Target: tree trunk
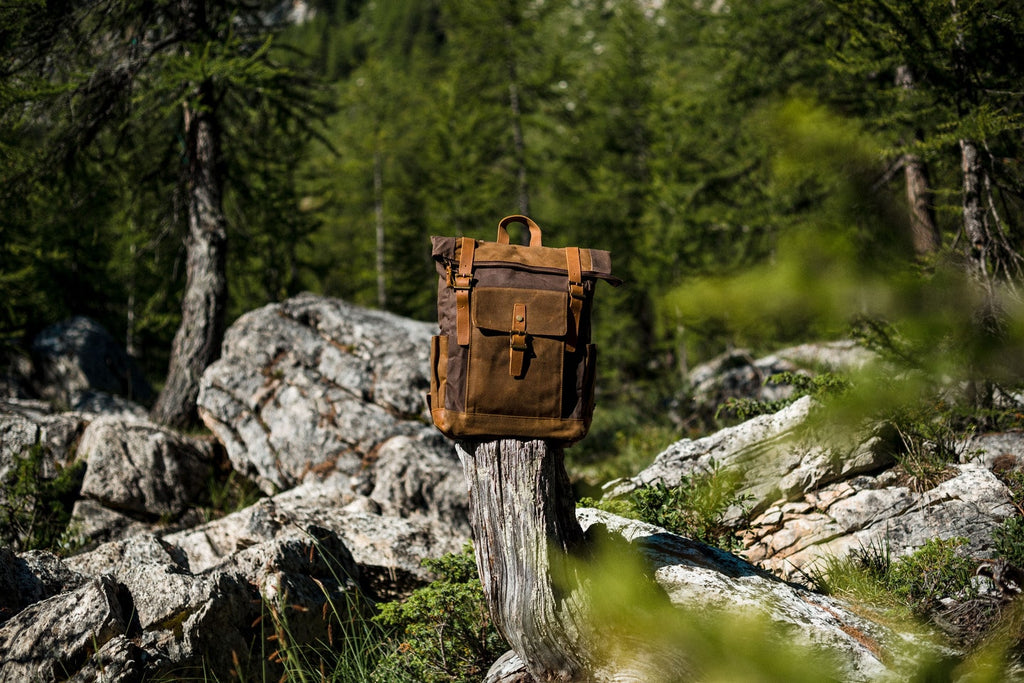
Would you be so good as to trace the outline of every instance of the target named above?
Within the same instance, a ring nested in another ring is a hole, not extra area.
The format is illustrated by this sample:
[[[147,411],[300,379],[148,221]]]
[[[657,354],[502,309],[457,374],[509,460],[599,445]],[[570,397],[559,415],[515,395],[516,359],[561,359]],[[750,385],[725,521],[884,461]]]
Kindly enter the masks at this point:
[[[572,490],[564,467],[562,449],[539,440],[525,441],[508,439],[476,443],[458,443],[457,449],[467,480],[477,565],[492,620],[518,657],[520,668],[506,656],[498,660],[487,681],[519,681],[527,674],[537,681],[646,681],[663,679],[666,673],[683,671],[679,651],[664,651],[664,644],[646,642],[622,628],[622,623],[593,617],[592,605],[608,596],[593,596],[595,561],[601,561],[577,521]],[[633,585],[651,581],[651,576],[632,576],[629,559],[617,555],[614,570],[618,578]]]
[[[932,195],[926,166],[918,155],[910,153],[903,156],[902,162],[905,178],[907,199],[910,211],[910,223],[912,244],[916,254],[922,256],[934,253],[939,248],[940,240],[932,207]],[[914,81],[912,73],[907,65],[899,65],[897,69],[895,81],[897,85],[909,92],[914,90]]]
[[[583,533],[576,519],[569,481],[562,462],[563,452],[540,441],[506,440],[480,443],[471,451],[468,444],[459,444],[458,451],[469,484],[471,516],[477,564],[491,615],[498,629],[537,681],[565,681],[586,680],[587,665],[578,655],[582,631],[577,621],[584,610],[568,561],[583,545]]]
[[[522,112],[520,98],[520,86],[516,58],[513,46],[518,39],[516,27],[509,22],[505,24],[507,45],[506,68],[508,80],[509,108],[512,131],[513,153],[516,170],[517,209],[520,214],[530,215],[530,201],[527,170],[525,141],[522,125]],[[523,243],[528,245],[528,236],[524,230],[523,235]]]
[[[983,282],[988,281],[988,251],[990,242],[982,199],[983,195],[983,172],[977,146],[972,140],[962,139],[960,143],[962,168],[962,205],[964,230],[969,242],[969,258],[975,275]]]
[[[226,264],[227,235],[222,203],[222,176],[218,168],[220,136],[213,111],[212,85],[207,81],[198,89],[200,107],[184,106],[184,123],[189,161],[188,178],[188,232],[186,240],[186,285],[182,305],[182,320],[174,338],[166,383],[152,410],[153,419],[168,426],[185,427],[197,423],[196,408],[200,379],[203,372],[219,355],[224,330],[227,293]]]
[[[903,159],[907,198],[910,209],[910,223],[912,244],[916,254],[922,256],[934,253],[938,250],[940,242],[931,204],[931,192],[926,167],[919,156],[912,154],[906,154]]]

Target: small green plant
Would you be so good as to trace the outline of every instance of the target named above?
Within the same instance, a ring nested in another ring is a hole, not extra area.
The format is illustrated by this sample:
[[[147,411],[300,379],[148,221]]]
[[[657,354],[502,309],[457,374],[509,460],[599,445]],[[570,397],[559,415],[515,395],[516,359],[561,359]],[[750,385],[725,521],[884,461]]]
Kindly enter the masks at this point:
[[[848,378],[832,372],[824,372],[813,375],[787,371],[771,375],[765,380],[765,384],[790,385],[794,391],[788,398],[775,400],[759,400],[747,398],[727,398],[717,409],[715,415],[716,422],[727,415],[733,416],[742,421],[764,414],[773,414],[785,408],[803,396],[810,396],[820,399],[842,395],[852,386]]]
[[[47,478],[45,470],[46,451],[41,443],[37,443],[15,458],[3,482],[3,494],[0,498],[0,542],[19,551],[38,549],[59,550],[66,549],[68,542],[67,532],[73,504],[81,488],[86,462],[79,460],[58,470],[55,476]]]
[[[958,549],[967,543],[967,539],[958,537],[947,539],[932,539],[914,553],[892,564],[886,576],[886,584],[896,595],[902,597],[920,612],[935,606],[942,597],[955,597],[961,599],[972,597],[975,593],[972,582],[976,567],[973,561],[959,553]]]
[[[851,552],[846,558],[828,558],[810,577],[816,589],[828,594],[852,598],[888,608],[905,607],[916,613],[924,613],[938,605],[942,598],[967,599],[977,594],[972,582],[976,567],[974,562],[960,554],[959,549],[967,543],[967,539],[957,537],[948,539],[931,539],[915,552],[902,558],[893,559],[887,544],[874,545]]]
[[[999,556],[1019,569],[1024,569],[1024,471],[1013,469],[1006,470],[995,470],[1001,481],[1005,484],[1010,495],[1011,502],[1017,510],[1017,515],[1008,518],[992,532],[996,552]]]
[[[452,553],[437,559],[424,560],[423,565],[440,577],[432,583],[415,591],[406,599],[381,605],[379,614],[372,620],[390,631],[391,650],[381,659],[371,679],[383,683],[395,681],[416,681],[426,683],[481,681],[489,666],[509,648],[494,626],[488,613],[471,546],[467,545],[460,554]]]
[[[1024,517],[1016,516],[1007,519],[992,532],[996,551],[999,556],[1018,568],[1024,569]]]
[[[943,403],[937,403],[903,407],[893,412],[888,419],[897,437],[897,444],[893,454],[899,467],[903,470],[910,488],[917,492],[923,492],[951,477],[951,464],[961,461],[966,449],[966,434],[954,428],[949,420],[949,408]]]
[[[227,473],[216,473],[209,478],[208,485],[208,493],[209,507],[203,509],[204,518],[208,521],[221,517],[249,506],[257,502],[264,494],[252,481],[239,474],[227,464],[225,468]]]
[[[746,504],[749,500],[738,492],[743,480],[736,471],[723,469],[720,464],[712,461],[709,468],[684,477],[678,485],[669,487],[661,482],[636,489],[627,498],[602,501],[584,498],[579,505],[596,507],[618,515],[630,517],[663,527],[669,531],[729,551],[736,550],[740,544],[736,536],[737,525],[726,522],[728,515],[739,509],[740,527],[747,516]]]

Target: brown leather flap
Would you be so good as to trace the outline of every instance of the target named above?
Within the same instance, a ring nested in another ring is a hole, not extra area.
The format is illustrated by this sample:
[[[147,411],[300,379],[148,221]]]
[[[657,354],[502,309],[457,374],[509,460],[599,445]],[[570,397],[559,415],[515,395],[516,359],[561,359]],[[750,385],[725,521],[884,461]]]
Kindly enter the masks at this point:
[[[472,310],[473,324],[480,329],[510,333],[513,329],[525,327],[526,334],[534,336],[563,337],[567,332],[568,304],[568,292],[497,287],[476,287],[472,295]],[[520,321],[516,320],[517,315],[524,319]],[[522,307],[516,310],[517,304]]]
[[[566,273],[566,257],[564,248],[529,247],[478,241],[474,262],[477,267],[506,267],[545,270]],[[611,260],[609,252],[595,249],[580,249],[581,265],[584,278],[605,280],[615,286],[621,285],[621,280],[611,274]],[[458,263],[461,251],[459,238],[432,236],[432,254],[439,273],[444,275],[446,263]]]

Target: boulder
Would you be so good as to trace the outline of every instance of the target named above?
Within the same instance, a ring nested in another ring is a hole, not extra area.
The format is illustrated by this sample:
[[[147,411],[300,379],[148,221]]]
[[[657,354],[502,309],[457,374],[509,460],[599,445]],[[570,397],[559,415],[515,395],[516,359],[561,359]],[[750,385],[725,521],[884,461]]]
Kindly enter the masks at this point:
[[[82,575],[69,568],[64,562],[49,552],[31,551],[17,555],[10,548],[0,546],[0,624],[30,605],[78,587],[85,580]]]
[[[39,401],[8,399],[0,401],[0,480],[7,476],[17,459],[23,457],[32,449],[39,446],[42,456],[40,477],[52,478],[75,459],[77,442],[87,422],[83,416],[73,413],[56,413],[45,403]]]
[[[364,587],[375,597],[393,597],[432,578],[420,564],[422,559],[460,551],[471,533],[465,520],[415,515],[405,518],[380,513],[380,507],[367,497],[354,494],[343,476],[335,475],[322,482],[307,482],[296,488],[262,500],[245,509],[205,524],[165,536],[164,540],[182,549],[193,572],[204,572],[222,566],[238,551],[255,544],[270,541],[293,529],[315,526],[337,535],[351,554],[363,578]]]
[[[662,528],[583,507],[576,512],[581,525],[592,537],[596,531],[625,539],[628,551],[641,557],[661,593],[684,615],[679,625],[690,629],[721,628],[731,637],[742,632],[768,639],[757,644],[763,653],[778,656],[778,652],[824,654],[828,663],[835,665],[842,681],[873,681],[892,676],[903,666],[913,666],[905,658],[910,645],[917,656],[935,652],[927,643],[864,618],[842,602],[792,585],[730,554],[667,532]],[[652,638],[679,638],[680,653],[697,672],[717,668],[719,680],[730,670],[726,663],[710,661],[709,653],[685,651],[694,644],[686,633],[652,632]],[[515,672],[508,660],[501,662],[504,671]],[[695,642],[707,644],[702,638],[715,638],[704,632]],[[830,678],[822,671],[824,681]]]
[[[785,400],[792,397],[795,387],[784,381],[767,382],[770,378],[781,373],[794,373],[810,376],[823,371],[827,372],[860,369],[876,358],[873,353],[850,340],[804,344],[784,349],[757,359],[747,349],[733,349],[693,368],[687,375],[688,394],[676,400],[671,415],[677,423],[713,425],[720,406],[730,399],[747,399],[764,402]]]
[[[226,447],[234,468],[254,480],[268,494],[293,487],[307,477],[337,471],[351,476],[360,473],[374,458],[379,445],[399,435],[417,438],[432,432],[423,397],[429,386],[428,369],[429,344],[433,326],[379,311],[364,309],[339,300],[305,294],[249,312],[237,320],[226,333],[221,358],[203,374],[198,402],[200,418]],[[438,446],[442,452],[452,451],[448,445]],[[453,469],[458,467],[452,454]]]
[[[42,513],[51,514],[51,509],[36,510],[35,493],[58,479],[62,479],[61,488],[66,488],[67,505],[73,500],[81,483],[82,469],[76,458],[77,443],[86,423],[82,416],[71,413],[54,413],[48,405],[40,402],[9,399],[0,401],[0,510],[4,513],[5,525],[0,531],[0,538],[19,547],[40,530],[42,525],[50,523],[56,515],[47,520]]]
[[[995,462],[1017,467],[1019,453],[1024,453],[1021,440],[1005,435],[974,436],[962,450],[976,461],[952,464],[949,479],[925,491],[917,491],[901,480],[885,438],[877,435],[849,448],[835,442],[824,426],[810,419],[817,403],[805,396],[775,414],[763,415],[697,440],[684,439],[666,448],[650,466],[632,478],[609,483],[606,497],[623,496],[643,485],[677,486],[684,477],[716,467],[740,473],[739,495],[746,498],[746,510],[733,509],[725,521],[737,524],[749,519],[749,529],[743,533],[743,557],[785,578],[798,580],[822,568],[827,558],[843,557],[852,550],[886,547],[894,558],[910,554],[934,538],[968,538],[966,551],[979,560],[993,558],[993,531],[1015,512],[1006,487],[988,468]]]
[[[75,589],[33,604],[7,620],[0,628],[0,683],[41,680],[61,680],[70,677],[82,667],[94,651],[126,631],[130,614],[125,610],[120,588],[110,576],[104,576],[87,582]]]
[[[932,539],[967,538],[965,552],[976,559],[990,559],[994,556],[993,533],[1007,518],[1016,514],[1005,486],[983,464],[953,464],[954,476],[926,491],[916,492],[902,482],[891,470],[876,476],[862,476],[831,484],[806,494],[796,501],[779,502],[754,518],[744,538],[744,557],[786,578],[799,579],[823,570],[829,559],[843,557],[853,550],[881,550],[896,558],[910,554]]]
[[[763,415],[697,440],[684,439],[671,445],[657,456],[652,464],[632,478],[610,482],[606,487],[606,497],[620,497],[639,487],[658,483],[676,487],[684,477],[718,468],[737,472],[741,478],[740,494],[747,498],[750,513],[756,514],[780,500],[788,500],[833,482],[866,472],[876,471],[894,463],[887,449],[879,448],[879,438],[873,438],[864,443],[844,447],[825,439],[819,439],[806,425],[816,401],[805,396],[776,413]]]
[[[99,392],[121,396],[143,404],[153,397],[153,391],[135,362],[118,342],[96,321],[80,316],[45,328],[37,335],[31,347],[34,370],[33,381],[37,395],[65,407],[73,407],[85,393]]]
[[[225,679],[232,671],[259,679],[280,678],[281,668],[266,662],[261,642],[287,637],[302,643],[328,642],[331,632],[370,606],[359,590],[363,580],[360,569],[339,536],[323,527],[284,524],[270,537],[240,542],[214,566],[195,569],[183,549],[149,533],[110,543],[64,561],[46,553],[18,556],[0,551],[0,587],[28,588],[0,629],[0,681],[69,679],[95,681],[95,671],[104,670],[104,680],[134,680],[192,673]]]
[[[79,456],[86,459],[86,471],[82,485],[81,495],[107,508],[144,520],[178,517],[191,506],[204,502],[213,472],[214,450],[211,442],[185,436],[147,421],[105,416],[94,420],[85,429],[78,447]]]

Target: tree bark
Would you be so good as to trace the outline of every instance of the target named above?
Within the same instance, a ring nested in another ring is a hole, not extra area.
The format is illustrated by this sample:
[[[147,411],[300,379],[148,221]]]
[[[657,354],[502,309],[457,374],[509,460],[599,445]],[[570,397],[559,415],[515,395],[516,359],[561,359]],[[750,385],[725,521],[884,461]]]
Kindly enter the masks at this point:
[[[910,224],[912,244],[916,254],[923,256],[934,253],[940,247],[940,237],[936,226],[932,202],[932,195],[926,166],[920,157],[915,154],[909,153],[903,156],[902,163],[904,171],[907,199],[910,211]],[[913,91],[915,86],[912,73],[907,65],[900,65],[897,69],[895,83],[908,92]],[[920,138],[919,131],[916,137]]]
[[[477,565],[491,617],[520,662],[507,655],[499,660],[486,679],[492,683],[518,681],[528,675],[537,681],[635,682],[661,680],[679,675],[687,667],[681,653],[629,630],[627,612],[637,605],[622,605],[623,614],[607,619],[608,596],[595,595],[595,570],[607,572],[599,563],[611,559],[617,579],[634,586],[653,581],[646,571],[634,576],[635,566],[621,554],[602,558],[594,541],[584,534],[576,517],[573,495],[563,461],[563,449],[539,440],[525,441],[508,439],[476,443],[458,443],[457,449],[469,486],[470,511]],[[605,618],[595,618],[593,607],[602,599]],[[615,553],[636,552],[626,542]]]
[[[513,148],[513,155],[516,168],[516,181],[517,207],[519,214],[530,215],[530,198],[526,160],[526,150],[522,124],[522,111],[520,99],[520,83],[514,47],[517,36],[517,29],[510,21],[505,23],[505,28],[507,44],[506,69],[508,80],[509,108]],[[524,230],[523,235],[523,244],[528,244],[528,237]]]
[[[387,299],[385,268],[386,262],[385,245],[384,199],[383,192],[383,160],[378,141],[374,151],[373,174],[375,227],[376,242],[375,259],[377,294],[377,304],[379,308],[386,309]]]
[[[983,174],[977,146],[972,140],[960,139],[962,170],[962,204],[964,228],[969,244],[969,259],[975,273],[983,282],[987,280],[988,269],[987,264],[989,237],[982,200],[983,192]]]
[[[184,105],[184,122],[189,162],[188,175],[188,232],[186,240],[186,284],[182,305],[182,319],[173,341],[167,381],[152,410],[153,419],[163,424],[181,428],[197,423],[196,409],[200,378],[204,370],[218,357],[224,332],[227,295],[226,261],[227,233],[222,203],[223,179],[219,169],[220,134],[215,117],[211,83],[206,82],[198,88],[199,106]]]
[[[582,633],[578,618],[586,610],[569,564],[572,557],[583,548],[583,533],[576,518],[570,485],[562,460],[563,452],[540,441],[504,440],[457,446],[469,486],[471,515],[477,564],[491,616],[499,630],[537,681],[566,681],[587,680],[587,663],[579,656]]]

